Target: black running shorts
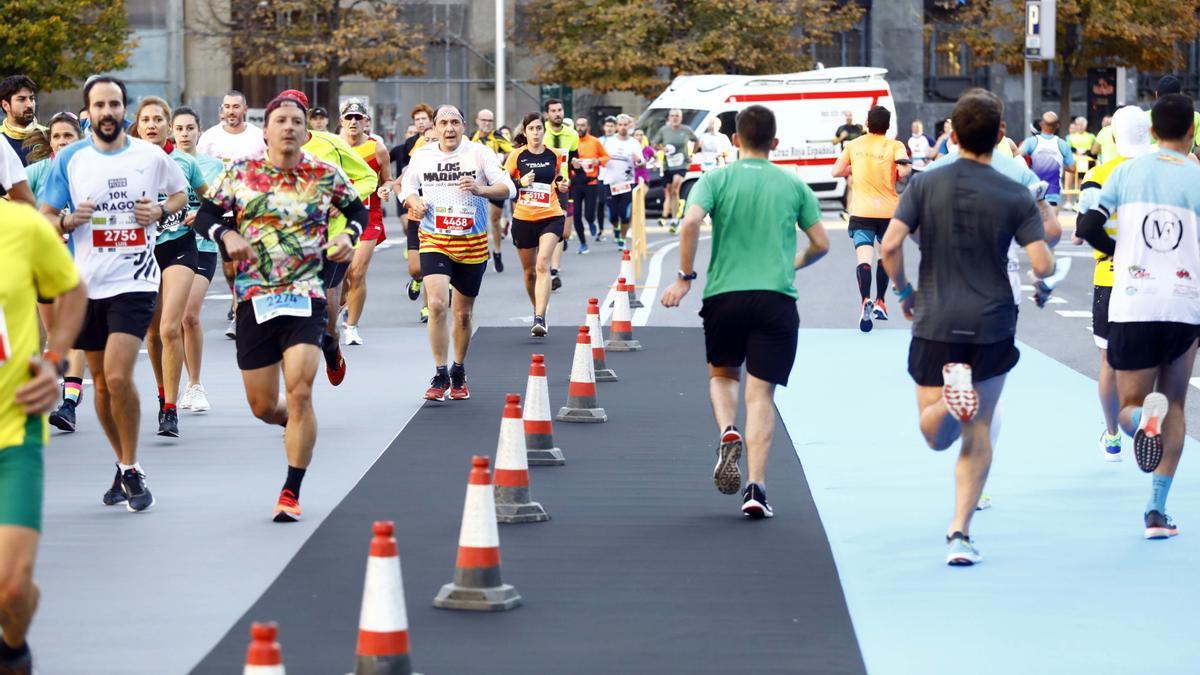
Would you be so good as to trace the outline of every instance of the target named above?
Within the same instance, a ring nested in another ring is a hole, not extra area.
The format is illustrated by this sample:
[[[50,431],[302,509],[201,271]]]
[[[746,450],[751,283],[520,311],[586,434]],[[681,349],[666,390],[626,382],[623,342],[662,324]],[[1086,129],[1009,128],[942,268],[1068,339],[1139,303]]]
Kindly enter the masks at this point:
[[[1112,286],[1094,286],[1092,318],[1093,318],[1093,328],[1094,341],[1099,348],[1106,349],[1109,335],[1109,305],[1112,290]]]
[[[786,385],[795,359],[799,321],[796,300],[784,294],[771,291],[736,291],[712,296],[703,300],[700,315],[703,321],[707,362],[715,367],[740,368],[744,361],[748,374],[776,385]]]
[[[109,335],[116,333],[123,333],[132,335],[144,341],[148,327],[152,320],[156,305],[158,292],[132,292],[101,299],[88,299],[83,325],[74,345],[76,349],[87,351],[101,351],[105,349]]]
[[[420,224],[419,220],[408,218],[406,221],[406,249],[411,252],[419,250],[419,237],[418,233]]]
[[[336,263],[326,259],[324,262],[322,273],[322,278],[326,291],[339,288],[342,284],[347,273],[350,263]]]
[[[283,358],[283,353],[289,348],[298,344],[311,344],[319,348],[322,344],[326,321],[326,300],[312,298],[312,313],[309,317],[278,316],[260,324],[256,321],[252,301],[245,300],[238,303],[236,314],[236,346],[238,367],[242,370],[252,370],[278,364]]]
[[[1184,354],[1195,344],[1200,334],[1200,326],[1171,322],[1111,322],[1109,326],[1107,360],[1115,370],[1132,371],[1166,366]]]
[[[538,248],[541,236],[548,233],[556,235],[561,242],[565,225],[565,215],[551,218],[534,221],[523,220],[515,218],[512,221],[512,236],[515,247],[519,249],[534,249]]]
[[[942,367],[949,363],[965,363],[971,367],[973,381],[977,383],[1008,373],[1017,364],[1020,355],[1013,339],[987,344],[951,343],[913,337],[910,346],[908,365],[909,374],[919,386],[943,386]]]
[[[427,280],[430,275],[445,275],[450,277],[450,285],[461,294],[467,297],[477,298],[487,266],[487,262],[475,263],[464,263],[455,261],[445,254],[438,252],[421,252],[420,257],[422,277]]]
[[[179,265],[195,271],[197,266],[197,257],[198,253],[195,236],[189,231],[184,235],[168,241],[155,244],[154,255],[161,271],[173,265]]]
[[[220,267],[219,254],[215,252],[197,252],[197,264],[195,270],[196,274],[204,276],[210,283],[219,267]]]

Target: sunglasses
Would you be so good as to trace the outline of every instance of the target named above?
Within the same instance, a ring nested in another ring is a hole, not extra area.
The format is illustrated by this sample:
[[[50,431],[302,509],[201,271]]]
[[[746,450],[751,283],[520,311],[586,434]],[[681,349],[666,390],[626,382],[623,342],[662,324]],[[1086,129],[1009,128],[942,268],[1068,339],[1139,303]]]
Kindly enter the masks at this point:
[[[345,116],[341,119],[349,121],[361,121],[365,119],[365,116],[357,114],[350,114]]]

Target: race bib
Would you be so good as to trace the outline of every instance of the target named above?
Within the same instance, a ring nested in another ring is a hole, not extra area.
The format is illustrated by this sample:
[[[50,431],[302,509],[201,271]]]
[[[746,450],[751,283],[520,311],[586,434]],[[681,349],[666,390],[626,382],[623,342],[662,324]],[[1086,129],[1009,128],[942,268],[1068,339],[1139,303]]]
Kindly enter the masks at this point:
[[[590,173],[594,170],[596,166],[597,160],[590,158],[585,158],[581,160],[582,166],[585,171]]]
[[[683,153],[675,153],[667,156],[667,164],[669,168],[677,168],[683,166],[685,161],[685,157]]]
[[[622,183],[612,184],[610,187],[610,191],[613,196],[617,196],[631,192],[633,185],[629,182],[624,182]]]
[[[2,365],[11,357],[11,349],[4,311],[0,306],[0,365]]]
[[[188,209],[185,208],[172,214],[167,215],[163,220],[157,223],[157,232],[160,233],[176,231],[184,225],[184,221],[186,217]]]
[[[123,213],[106,216],[93,216],[91,221],[92,231],[92,244],[94,248],[102,252],[112,252],[123,253],[147,247],[146,228],[136,223],[133,213]]]
[[[434,206],[434,225],[436,233],[453,236],[463,236],[471,233],[475,225],[475,208],[468,206]]]
[[[537,208],[545,208],[551,206],[551,184],[534,182],[527,187],[521,187],[518,202],[519,205]]]
[[[288,293],[257,296],[251,299],[257,324],[262,324],[278,316],[285,316],[308,317],[312,315],[311,297]]]
[[[701,172],[706,172],[711,170],[717,168],[717,157],[716,153],[706,152],[697,153],[696,158],[701,168]]]

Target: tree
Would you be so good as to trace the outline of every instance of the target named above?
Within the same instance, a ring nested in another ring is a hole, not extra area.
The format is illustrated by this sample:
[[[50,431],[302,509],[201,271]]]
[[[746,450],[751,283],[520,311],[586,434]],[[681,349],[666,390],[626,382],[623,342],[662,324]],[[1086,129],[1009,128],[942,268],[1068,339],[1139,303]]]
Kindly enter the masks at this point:
[[[755,74],[800,71],[813,65],[808,46],[830,42],[835,33],[853,28],[864,12],[857,3],[832,0],[587,0],[542,0],[522,27],[530,32],[528,47],[543,60],[534,73],[535,82],[558,83],[599,92],[632,91],[647,97],[657,94],[678,74]]]
[[[1061,90],[1060,120],[1070,117],[1070,86],[1075,77],[1094,67],[1124,66],[1152,72],[1182,66],[1178,43],[1194,40],[1200,33],[1200,19],[1197,0],[1057,0],[1056,64]],[[970,4],[952,13],[961,26],[959,32],[980,63],[1005,65],[1013,74],[1023,68],[1024,0],[973,0]]]
[[[41,90],[68,89],[94,73],[121,70],[126,66],[136,42],[131,40],[124,0],[0,0],[0,75],[24,74],[33,79]]]
[[[393,0],[229,0],[229,17],[208,16],[209,35],[228,39],[235,66],[250,75],[300,76],[318,72],[328,79],[331,105],[336,106],[339,98],[340,80],[343,75],[357,74],[376,80],[397,74],[418,75],[425,71],[423,53],[427,39],[424,29],[406,22],[401,2]]]

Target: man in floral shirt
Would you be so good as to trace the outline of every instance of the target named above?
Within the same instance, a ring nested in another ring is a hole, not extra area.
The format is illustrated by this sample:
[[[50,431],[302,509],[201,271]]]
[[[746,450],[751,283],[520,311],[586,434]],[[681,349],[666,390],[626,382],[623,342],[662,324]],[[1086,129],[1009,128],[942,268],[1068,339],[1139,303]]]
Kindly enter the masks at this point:
[[[238,262],[234,288],[238,299],[236,340],[238,361],[252,413],[264,422],[283,426],[289,472],[273,513],[275,522],[293,522],[300,519],[299,492],[316,440],[316,421],[311,402],[312,384],[319,366],[327,306],[322,271],[327,262],[342,263],[352,259],[354,245],[368,221],[368,211],[340,168],[318,160],[301,150],[307,137],[305,105],[294,98],[280,96],[267,105],[265,131],[267,150],[263,157],[234,162],[221,175],[199,211],[193,227],[219,244],[225,257]],[[328,235],[331,206],[347,216],[346,228],[331,239]],[[281,360],[287,394],[282,399],[278,393]],[[224,224],[221,215],[232,210],[236,226]]]

